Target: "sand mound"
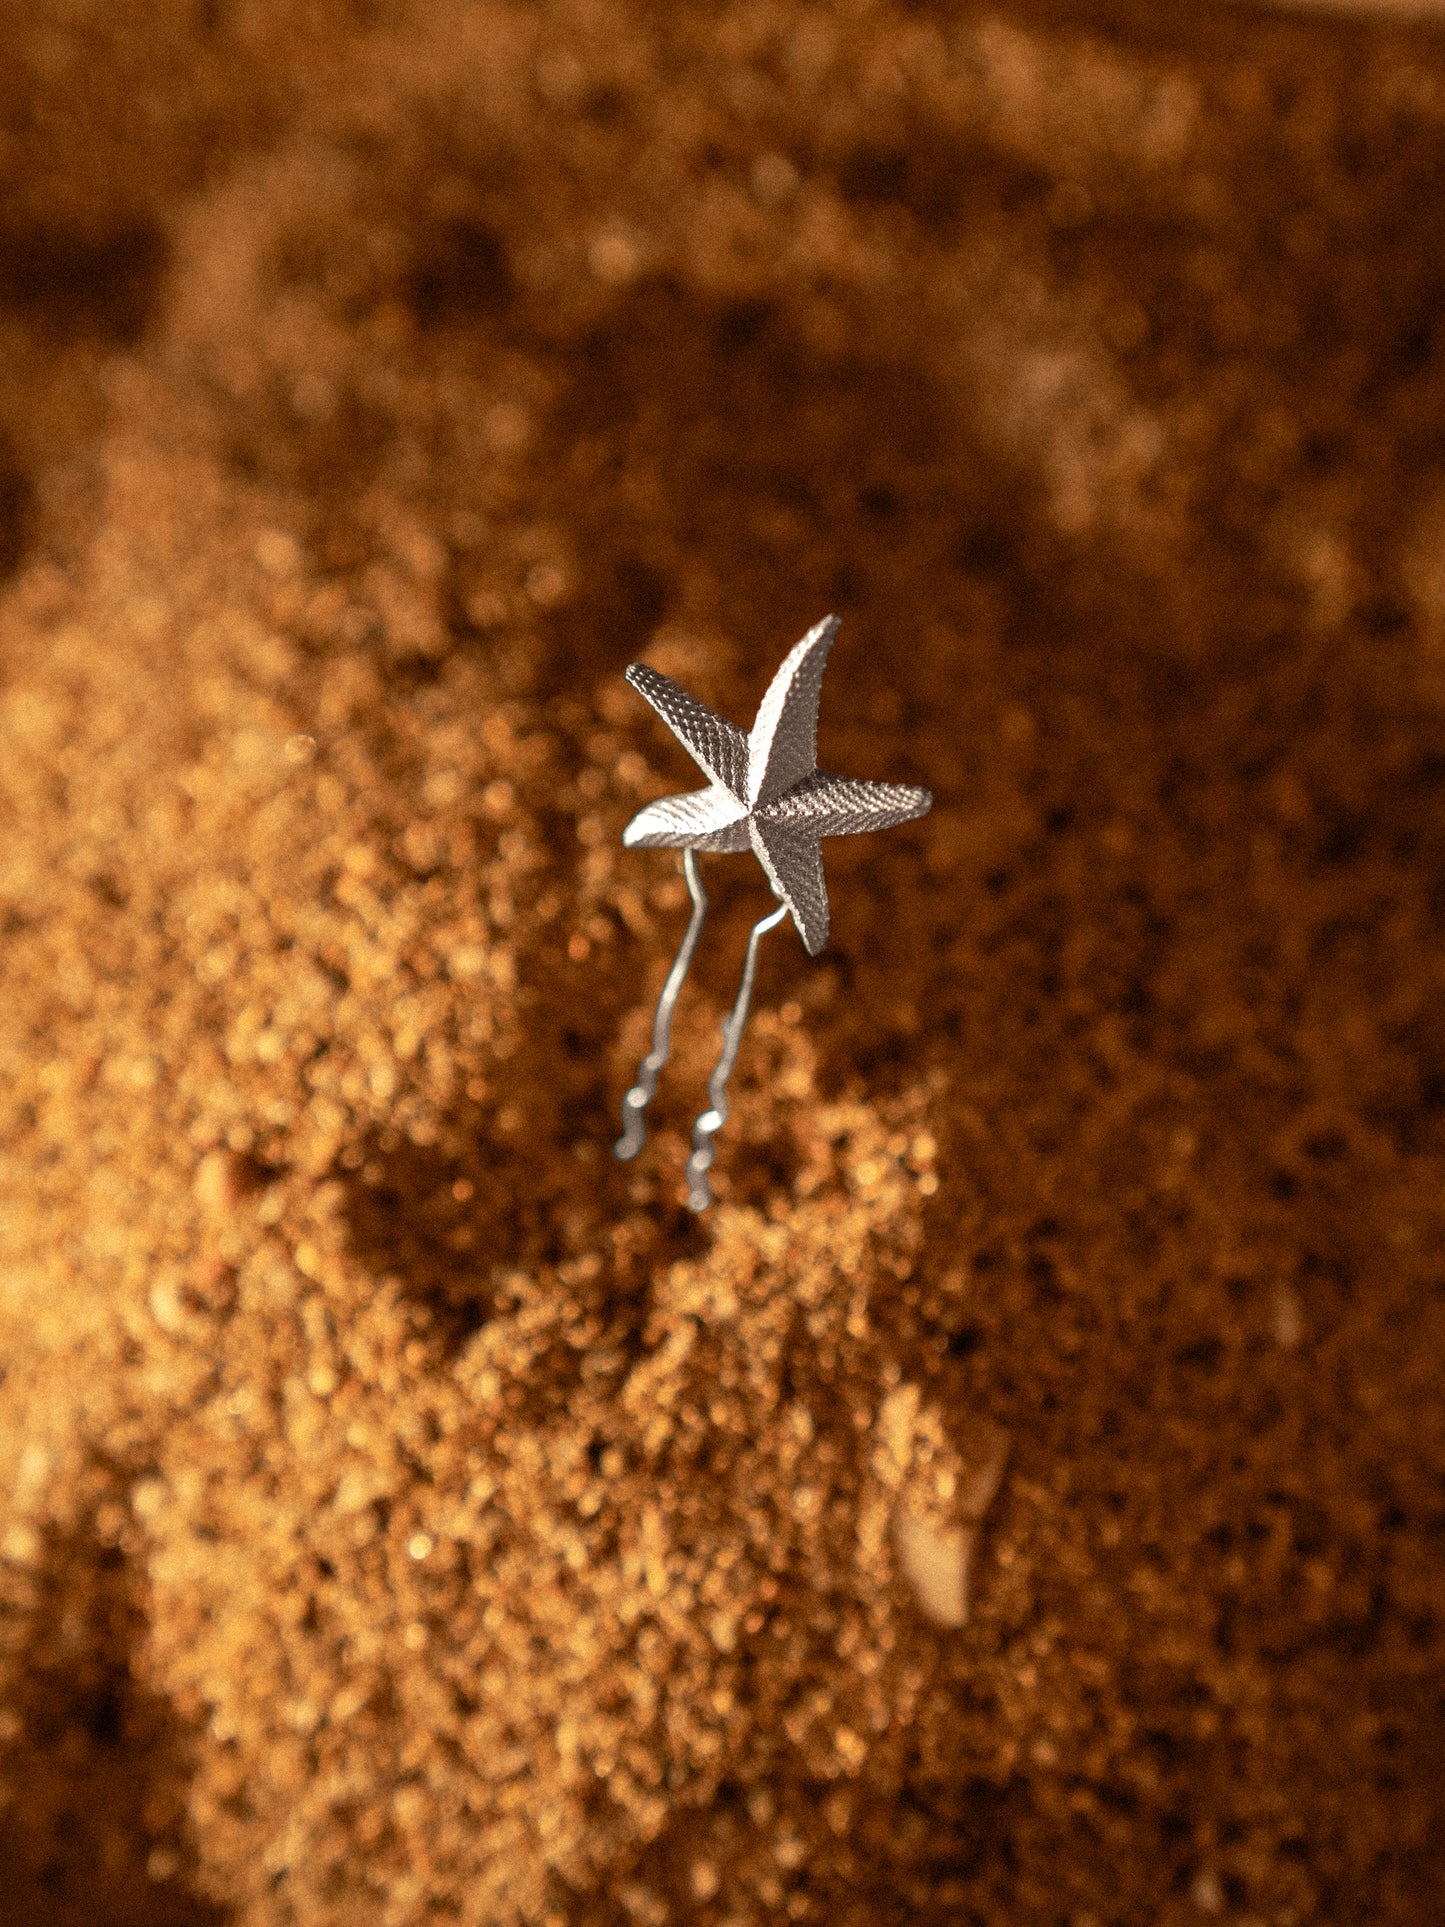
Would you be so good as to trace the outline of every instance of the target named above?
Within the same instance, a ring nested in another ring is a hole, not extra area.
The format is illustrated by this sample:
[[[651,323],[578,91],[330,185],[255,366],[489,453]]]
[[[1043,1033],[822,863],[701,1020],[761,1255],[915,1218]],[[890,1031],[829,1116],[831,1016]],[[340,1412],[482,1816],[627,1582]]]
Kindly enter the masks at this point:
[[[1439,1785],[1445,994],[1445,364],[1440,327],[1445,49],[1405,30],[1078,9],[147,4],[8,8],[0,106],[0,1845],[0,1922],[330,1927],[695,1922],[1419,1922],[1444,1876]],[[681,1164],[763,881],[749,859],[709,862],[715,904],[646,1154],[625,1168],[607,1154],[687,905],[670,858],[619,848],[627,817],[690,773],[620,671],[640,654],[745,720],[786,647],[830,608],[845,618],[823,693],[823,761],[937,793],[925,822],[827,847],[835,935],[821,962],[772,937],[706,1218],[682,1209]]]

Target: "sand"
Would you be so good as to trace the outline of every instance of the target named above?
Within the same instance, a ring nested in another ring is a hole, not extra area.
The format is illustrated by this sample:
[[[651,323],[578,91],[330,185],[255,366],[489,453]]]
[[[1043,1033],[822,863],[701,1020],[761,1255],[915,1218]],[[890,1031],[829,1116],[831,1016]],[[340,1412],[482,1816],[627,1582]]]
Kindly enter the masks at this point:
[[[0,1921],[7,1927],[563,1927],[1425,1923],[1445,1878],[1441,1671],[1445,1432],[1445,43],[1428,28],[1220,7],[376,4],[7,4],[0,29]],[[673,858],[619,846],[630,814],[693,772],[621,671],[641,655],[744,723],[788,646],[829,610],[844,618],[824,686],[820,754],[831,768],[934,789],[925,821],[826,846],[834,936],[815,963],[788,928],[769,938],[706,1216],[683,1209],[682,1166],[750,923],[770,902],[751,858],[706,863],[715,906],[643,1157],[619,1166],[609,1150],[687,907]]]

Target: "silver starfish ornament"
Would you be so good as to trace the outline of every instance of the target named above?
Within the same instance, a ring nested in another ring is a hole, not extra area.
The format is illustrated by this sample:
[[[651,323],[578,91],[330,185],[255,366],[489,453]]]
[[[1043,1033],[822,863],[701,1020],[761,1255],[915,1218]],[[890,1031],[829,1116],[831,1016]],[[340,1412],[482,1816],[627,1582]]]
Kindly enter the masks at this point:
[[[713,1139],[727,1117],[726,1085],[736,1059],[750,1004],[761,937],[790,914],[810,955],[818,955],[828,939],[829,912],[820,845],[824,836],[879,830],[922,816],[931,808],[932,794],[923,788],[842,777],[816,768],[817,720],[823,671],[840,623],[830,615],[805,634],[777,671],[747,735],[655,669],[635,662],[625,677],[653,706],[709,780],[706,789],[659,799],[642,810],[624,829],[624,846],[680,848],[694,913],[656,1007],[652,1046],[622,1104],[623,1134],[613,1149],[619,1159],[632,1159],[645,1143],[645,1113],[669,1054],[672,1016],[707,913],[696,853],[756,852],[780,905],[750,932],[740,991],[723,1029],[723,1050],[709,1084],[709,1106],[695,1124],[687,1173],[690,1209],[701,1211],[712,1201],[707,1175],[713,1161]]]

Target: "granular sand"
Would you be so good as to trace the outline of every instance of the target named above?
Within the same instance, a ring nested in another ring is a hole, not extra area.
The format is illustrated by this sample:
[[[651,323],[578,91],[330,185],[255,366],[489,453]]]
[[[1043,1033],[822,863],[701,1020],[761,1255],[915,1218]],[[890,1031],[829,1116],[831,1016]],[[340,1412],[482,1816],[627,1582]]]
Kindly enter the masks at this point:
[[[334,1927],[989,1923],[989,1927],[1426,1922],[1445,1879],[1440,1608],[1445,1517],[1445,43],[1422,30],[1173,7],[560,4],[9,0],[0,32],[0,1106],[0,1920],[7,1927]],[[741,721],[786,648],[828,609],[845,617],[823,695],[822,761],[936,791],[928,820],[827,848],[835,937],[815,965],[788,930],[769,940],[708,1216],[682,1209],[681,1167],[749,923],[769,902],[755,865],[709,862],[717,911],[681,1010],[652,1142],[631,1167],[607,1154],[687,905],[670,858],[619,848],[624,821],[690,772],[620,671],[641,654]]]

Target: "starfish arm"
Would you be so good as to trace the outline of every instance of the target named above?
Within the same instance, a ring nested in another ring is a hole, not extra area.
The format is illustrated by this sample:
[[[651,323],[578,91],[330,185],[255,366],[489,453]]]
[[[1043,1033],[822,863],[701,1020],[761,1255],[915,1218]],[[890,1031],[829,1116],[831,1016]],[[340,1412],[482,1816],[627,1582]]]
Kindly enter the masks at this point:
[[[920,787],[846,778],[826,771],[815,771],[760,812],[766,820],[808,829],[815,836],[851,834],[884,829],[925,815],[932,806],[932,793]]]
[[[745,807],[718,784],[706,790],[665,797],[645,807],[625,828],[622,839],[625,847],[659,847],[686,848],[717,853],[737,853],[750,849]]]
[[[713,784],[721,784],[741,801],[745,797],[748,768],[748,740],[740,728],[710,710],[670,678],[642,663],[633,663],[625,672],[626,679],[651,704]]]
[[[789,911],[809,955],[816,956],[825,946],[829,928],[829,908],[818,837],[811,827],[750,816],[747,820],[753,847],[773,887]]]
[[[817,721],[822,674],[841,619],[830,615],[817,624],[792,650],[773,679],[760,707],[747,743],[747,795],[750,806],[757,807],[784,794],[814,769],[816,762]]]

